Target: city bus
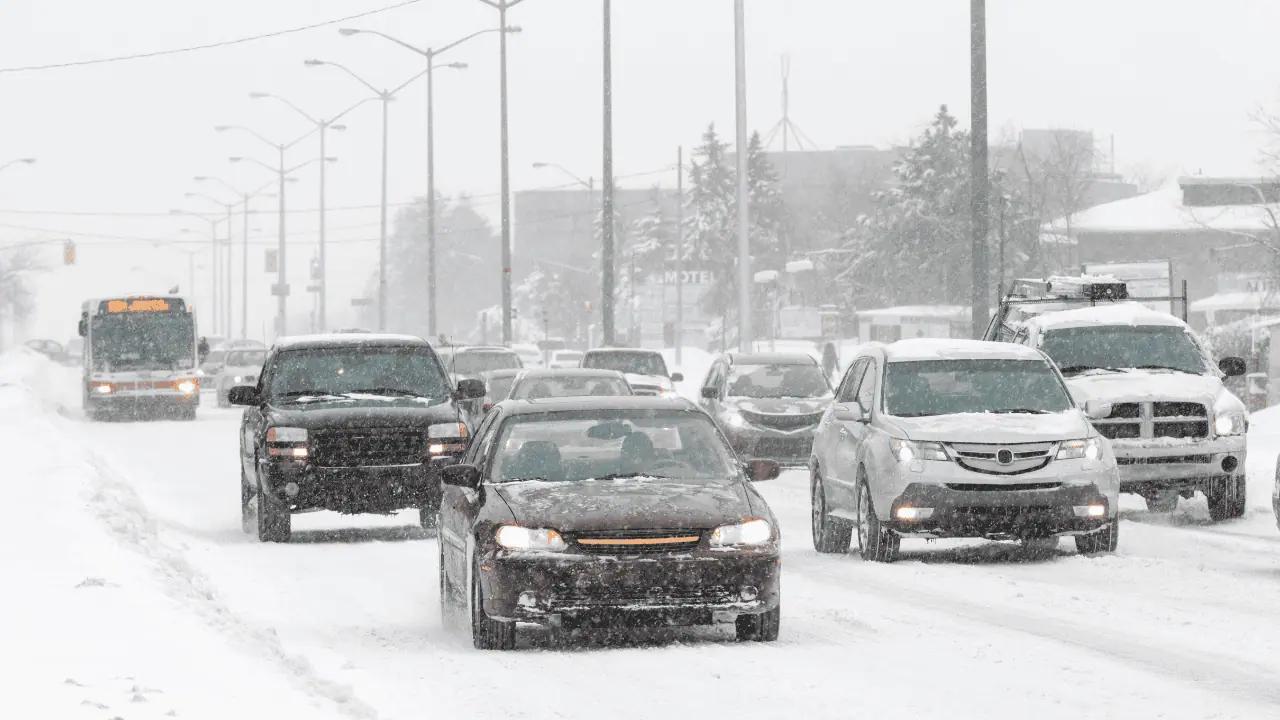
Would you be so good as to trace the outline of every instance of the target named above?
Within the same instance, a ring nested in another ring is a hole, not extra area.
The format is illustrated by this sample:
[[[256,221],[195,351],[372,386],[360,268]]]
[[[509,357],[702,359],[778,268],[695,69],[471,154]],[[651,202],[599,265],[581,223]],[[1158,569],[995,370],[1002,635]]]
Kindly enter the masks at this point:
[[[199,401],[200,382],[197,370],[200,359],[194,316],[190,304],[182,297],[167,295],[136,295],[87,300],[83,302],[78,334],[84,338],[83,363],[83,407],[87,419],[95,420],[118,416],[137,418],[168,416],[193,421]]]

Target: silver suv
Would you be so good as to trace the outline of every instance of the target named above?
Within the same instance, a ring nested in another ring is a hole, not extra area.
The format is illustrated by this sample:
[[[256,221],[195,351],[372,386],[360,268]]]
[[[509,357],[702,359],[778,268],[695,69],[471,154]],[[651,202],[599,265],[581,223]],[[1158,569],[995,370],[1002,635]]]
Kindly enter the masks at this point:
[[[810,463],[813,543],[819,552],[846,552],[854,535],[864,559],[891,563],[898,555],[901,538],[969,537],[1018,540],[1035,549],[1057,547],[1058,536],[1072,536],[1081,553],[1111,552],[1117,547],[1119,475],[1112,448],[1072,399],[1060,374],[1043,353],[1027,347],[997,342],[919,339],[864,346],[853,361],[819,427]],[[1111,408],[1090,405],[1088,416],[1106,416]]]

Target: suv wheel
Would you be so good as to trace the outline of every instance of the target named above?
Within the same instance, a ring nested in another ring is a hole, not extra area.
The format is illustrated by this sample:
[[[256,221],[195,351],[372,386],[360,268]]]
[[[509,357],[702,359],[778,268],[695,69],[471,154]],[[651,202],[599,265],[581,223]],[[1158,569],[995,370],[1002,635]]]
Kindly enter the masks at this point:
[[[242,532],[249,534],[253,533],[255,529],[255,514],[251,506],[254,496],[253,488],[248,483],[242,467],[240,483],[241,491],[241,510]]]
[[[439,596],[441,619],[442,626],[447,629],[451,624],[452,607],[453,603],[451,584],[448,579],[445,564],[444,552],[442,543],[438,543],[439,577]]]
[[[257,494],[257,532],[260,542],[288,542],[291,534],[291,515],[288,508],[265,493],[259,484]]]
[[[473,569],[470,589],[471,623],[473,644],[477,649],[492,650],[514,650],[516,638],[516,622],[489,619],[483,609],[483,596],[478,577],[478,569]]]
[[[828,513],[824,486],[820,475],[815,469],[811,481],[811,527],[813,544],[816,551],[820,553],[843,553],[848,552],[851,540],[852,529],[848,524],[831,517]]]
[[[860,556],[865,560],[888,563],[895,561],[899,551],[901,538],[897,533],[883,526],[876,515],[865,474],[860,472],[861,476],[858,485],[857,520],[857,533]]]
[[[764,613],[751,615],[745,614],[737,616],[735,620],[736,637],[738,641],[749,641],[772,642],[777,640],[780,627],[780,606]]]
[[[1103,554],[1115,552],[1118,546],[1119,520],[1118,515],[1107,528],[1090,534],[1074,536],[1074,540],[1079,553],[1085,555]]]

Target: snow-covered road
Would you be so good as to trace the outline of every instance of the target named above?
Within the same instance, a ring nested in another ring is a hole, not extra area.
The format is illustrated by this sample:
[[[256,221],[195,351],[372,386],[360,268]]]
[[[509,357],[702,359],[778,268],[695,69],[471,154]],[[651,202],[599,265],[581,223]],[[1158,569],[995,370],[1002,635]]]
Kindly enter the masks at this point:
[[[728,633],[705,630],[563,643],[529,632],[515,653],[481,652],[439,623],[435,538],[415,527],[413,514],[387,518],[310,514],[294,518],[294,543],[262,545],[239,531],[235,411],[203,408],[198,422],[86,423],[77,414],[72,376],[12,362],[0,368],[28,376],[24,399],[12,400],[0,383],[8,454],[17,453],[22,520],[4,530],[6,568],[17,568],[15,587],[44,588],[7,601],[28,617],[1,626],[31,644],[62,626],[47,602],[94,592],[99,621],[143,628],[94,634],[83,652],[103,656],[91,671],[79,657],[66,657],[65,668],[42,646],[19,673],[30,699],[45,698],[48,717],[150,717],[144,712],[174,707],[178,717],[530,717],[860,717],[943,716],[951,718],[1255,718],[1280,717],[1280,536],[1268,505],[1272,469],[1280,443],[1280,412],[1256,415],[1251,441],[1249,514],[1240,521],[1210,525],[1203,502],[1185,502],[1173,516],[1152,516],[1129,501],[1116,556],[1080,558],[1066,541],[1054,556],[1031,556],[1009,543],[904,541],[904,559],[890,567],[863,563],[855,556],[819,556],[809,543],[807,477],[799,471],[760,486],[783,524],[784,550],[782,634],[777,644],[736,644]],[[79,700],[93,682],[115,693],[111,713]],[[164,692],[159,700],[133,702],[129,683]],[[77,508],[38,503],[41,482],[59,486],[53,499]],[[163,595],[153,610],[135,608],[148,587]],[[72,634],[51,645],[59,652],[79,652]],[[240,710],[228,714],[207,699],[220,697]],[[71,590],[78,575],[102,584]],[[93,527],[68,528],[67,517]]]

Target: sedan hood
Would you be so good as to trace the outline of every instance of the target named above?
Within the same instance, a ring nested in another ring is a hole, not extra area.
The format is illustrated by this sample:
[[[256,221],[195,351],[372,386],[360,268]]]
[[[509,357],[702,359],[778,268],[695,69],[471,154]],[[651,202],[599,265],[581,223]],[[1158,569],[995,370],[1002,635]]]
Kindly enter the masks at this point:
[[[1132,370],[1119,372],[1099,372],[1075,375],[1067,379],[1067,385],[1078,403],[1094,400],[1107,403],[1160,400],[1191,401],[1201,402],[1211,407],[1224,386],[1219,378],[1213,375],[1198,375],[1169,371]]]
[[[822,413],[832,401],[831,397],[810,399],[806,398],[760,398],[730,397],[725,403],[736,409],[759,414],[777,414],[798,415]]]
[[[273,404],[270,409],[270,421],[271,425],[311,428],[350,427],[380,427],[423,428],[432,423],[452,422],[457,417],[452,403],[413,398],[389,398],[378,396],[356,396],[352,398]]]
[[[556,482],[522,481],[490,485],[508,504],[517,522],[528,527],[549,527],[565,532],[610,530],[669,529],[705,529],[736,522],[752,514],[750,501],[744,488],[736,481],[690,481],[645,477],[611,480],[591,480]]]
[[[907,439],[927,441],[1006,444],[1054,441],[1087,437],[1093,432],[1083,412],[1076,408],[1061,413],[1033,414],[964,413],[923,417],[886,417],[885,421]]]

